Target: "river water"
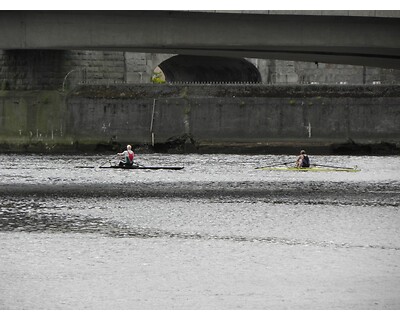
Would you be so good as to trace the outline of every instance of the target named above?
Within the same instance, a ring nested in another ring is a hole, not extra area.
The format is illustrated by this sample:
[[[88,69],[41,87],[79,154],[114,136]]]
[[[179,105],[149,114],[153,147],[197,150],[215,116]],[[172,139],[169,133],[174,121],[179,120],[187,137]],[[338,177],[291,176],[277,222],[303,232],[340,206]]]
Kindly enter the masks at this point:
[[[270,309],[400,309],[400,157],[314,156],[312,162],[334,166],[359,167],[361,172],[296,172],[256,170],[255,167],[291,161],[296,157],[285,155],[194,155],[144,154],[136,158],[141,165],[185,166],[181,171],[117,170],[98,168],[109,163],[104,155],[55,156],[21,155],[0,155],[0,309]]]

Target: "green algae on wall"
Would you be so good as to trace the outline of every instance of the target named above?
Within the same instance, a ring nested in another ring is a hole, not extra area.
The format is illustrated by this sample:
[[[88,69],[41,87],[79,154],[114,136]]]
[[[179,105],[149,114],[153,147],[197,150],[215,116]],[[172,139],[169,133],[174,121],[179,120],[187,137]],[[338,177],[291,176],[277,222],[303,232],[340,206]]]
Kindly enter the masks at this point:
[[[0,91],[0,143],[5,144],[15,144],[18,150],[20,145],[29,150],[29,145],[33,145],[38,143],[50,145],[58,143],[68,143],[64,135],[65,127],[64,119],[65,111],[64,96],[57,91]]]

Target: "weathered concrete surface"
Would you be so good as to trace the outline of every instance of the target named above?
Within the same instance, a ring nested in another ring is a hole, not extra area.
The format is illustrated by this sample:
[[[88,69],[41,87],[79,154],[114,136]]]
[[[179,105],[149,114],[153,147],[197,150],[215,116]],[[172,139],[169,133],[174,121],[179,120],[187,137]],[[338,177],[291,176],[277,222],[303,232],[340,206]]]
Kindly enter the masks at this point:
[[[372,143],[384,141],[397,143],[400,139],[400,105],[400,89],[395,86],[274,86],[249,85],[157,86],[143,86],[96,87],[88,86],[79,88],[68,97],[68,133],[76,140],[95,140],[100,137],[106,141],[130,141],[134,143],[151,142],[150,128],[152,127],[156,143],[164,143],[174,138],[187,137],[199,145],[216,144],[247,143],[278,146],[303,144],[324,146],[331,143],[348,141],[349,139]]]
[[[55,145],[68,143],[64,136],[65,125],[63,120],[65,116],[65,106],[64,102],[65,94],[55,91],[9,91],[5,90],[0,92],[0,150],[5,151],[11,150],[26,151],[50,151]]]
[[[0,102],[0,136],[4,151],[16,149],[29,151],[39,149],[51,151],[64,150],[86,151],[115,149],[127,142],[137,146],[150,145],[154,142],[156,151],[195,152],[218,152],[222,151],[264,153],[282,152],[288,148],[306,147],[314,152],[332,152],[351,153],[355,150],[361,153],[399,153],[400,128],[400,86],[274,86],[252,85],[144,85],[82,86],[69,93],[64,99],[61,93],[52,92],[52,98],[43,99],[43,93],[4,92]]]

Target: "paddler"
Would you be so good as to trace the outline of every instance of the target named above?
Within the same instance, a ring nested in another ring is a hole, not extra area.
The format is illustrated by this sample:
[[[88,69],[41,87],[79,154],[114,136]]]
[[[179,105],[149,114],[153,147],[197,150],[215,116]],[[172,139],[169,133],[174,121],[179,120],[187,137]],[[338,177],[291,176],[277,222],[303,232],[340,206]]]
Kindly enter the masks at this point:
[[[127,150],[124,151],[120,153],[117,153],[118,156],[124,157],[124,158],[121,162],[120,160],[119,166],[122,167],[132,166],[133,164],[133,160],[135,155],[133,150],[132,149],[131,145],[127,145]]]
[[[296,167],[299,168],[306,168],[310,167],[310,161],[308,156],[305,151],[306,150],[301,150],[299,155],[296,161]]]

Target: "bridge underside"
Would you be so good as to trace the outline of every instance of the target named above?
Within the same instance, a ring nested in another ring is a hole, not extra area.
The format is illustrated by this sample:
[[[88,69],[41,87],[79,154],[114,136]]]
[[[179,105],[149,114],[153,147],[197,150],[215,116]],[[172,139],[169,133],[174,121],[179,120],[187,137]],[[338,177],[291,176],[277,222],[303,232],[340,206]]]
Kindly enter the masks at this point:
[[[121,51],[167,53],[177,54],[256,58],[362,65],[386,68],[400,69],[400,19],[392,18],[333,16],[244,14],[232,13],[145,11],[0,11],[0,49],[44,49]]]

